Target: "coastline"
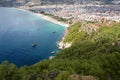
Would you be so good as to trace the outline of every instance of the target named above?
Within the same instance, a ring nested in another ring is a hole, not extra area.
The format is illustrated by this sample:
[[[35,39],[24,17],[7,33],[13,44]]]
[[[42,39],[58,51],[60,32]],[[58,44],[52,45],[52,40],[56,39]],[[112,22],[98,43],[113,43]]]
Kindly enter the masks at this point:
[[[34,13],[28,10],[19,8],[14,8],[16,9],[24,11],[26,11],[30,12],[35,15],[46,20],[55,24],[56,24],[66,27],[67,29],[70,25],[63,22],[58,21],[55,19],[51,17],[38,13]],[[63,42],[64,38],[67,33],[67,31],[65,31],[62,38],[57,42],[57,45],[58,49],[62,50],[62,49],[70,47],[72,43],[65,43]]]
[[[43,15],[45,14],[35,13],[26,9],[16,8],[14,9],[16,9],[24,11],[26,11],[30,12],[35,15],[41,18],[53,23],[56,24],[63,26],[67,27],[66,28],[70,26],[70,25],[60,21],[58,21],[55,19],[49,16]]]
[[[39,17],[44,19],[48,21],[62,26],[69,27],[70,25],[63,22],[58,21],[55,19],[51,17],[38,13],[33,13],[38,16],[39,16]]]
[[[58,21],[55,19],[51,17],[47,16],[43,14],[37,13],[32,13],[36,15],[36,16],[40,16],[39,17],[44,19],[55,24],[62,25],[60,26],[65,26],[67,29],[70,25],[63,22]],[[58,41],[57,45],[58,49],[62,50],[62,49],[70,47],[72,43],[65,43],[63,42],[64,38],[67,33],[66,31],[65,31],[62,38]],[[54,58],[55,57],[51,56],[49,58],[50,60]]]

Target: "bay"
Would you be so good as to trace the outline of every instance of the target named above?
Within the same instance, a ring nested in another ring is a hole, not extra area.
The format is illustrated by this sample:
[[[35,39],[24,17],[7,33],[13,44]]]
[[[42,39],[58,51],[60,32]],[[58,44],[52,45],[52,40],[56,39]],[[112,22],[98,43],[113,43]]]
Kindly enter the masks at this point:
[[[49,56],[53,56],[55,54],[51,54],[51,52],[58,49],[56,45],[57,45],[57,40],[58,42],[61,38],[66,27],[52,23],[43,19],[38,16],[34,15],[34,14],[29,12],[16,9],[12,8],[2,8],[1,6],[0,11],[0,63],[3,61],[8,61],[17,65],[17,66],[30,65],[31,65],[41,60],[48,58]],[[32,47],[32,44],[35,43],[38,45],[36,47]],[[53,33],[54,32],[56,33]]]

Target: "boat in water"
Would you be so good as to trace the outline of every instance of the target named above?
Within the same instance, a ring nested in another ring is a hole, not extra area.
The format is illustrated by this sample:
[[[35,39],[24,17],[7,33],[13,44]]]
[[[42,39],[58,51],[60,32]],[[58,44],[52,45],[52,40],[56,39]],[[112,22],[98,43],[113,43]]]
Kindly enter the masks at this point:
[[[53,32],[54,35],[56,32]]]
[[[57,52],[55,51],[50,52],[53,54],[54,54]]]
[[[37,45],[38,44],[34,43],[33,42],[32,47],[36,47]]]

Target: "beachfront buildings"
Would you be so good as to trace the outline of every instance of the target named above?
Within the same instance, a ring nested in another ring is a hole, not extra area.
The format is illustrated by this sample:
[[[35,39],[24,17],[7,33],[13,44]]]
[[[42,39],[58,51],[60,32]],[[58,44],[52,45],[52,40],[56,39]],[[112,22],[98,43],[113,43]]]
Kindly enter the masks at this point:
[[[90,4],[84,5],[78,4],[70,5],[64,4],[62,5],[55,5],[39,6],[33,7],[29,8],[29,9],[39,13],[40,12],[44,11],[45,13],[55,15],[53,16],[57,16],[67,19],[72,19],[74,21],[79,21],[83,20],[90,21],[101,21],[102,19],[115,21],[120,22],[120,5],[96,5]]]

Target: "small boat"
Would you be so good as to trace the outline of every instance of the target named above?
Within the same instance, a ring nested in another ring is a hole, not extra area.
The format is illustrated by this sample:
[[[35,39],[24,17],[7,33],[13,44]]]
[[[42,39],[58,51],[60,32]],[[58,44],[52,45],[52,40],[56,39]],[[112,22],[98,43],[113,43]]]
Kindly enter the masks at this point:
[[[57,32],[52,32],[55,33]]]
[[[38,44],[34,43],[33,42],[32,47],[36,47],[37,45]]]
[[[54,54],[57,52],[53,51],[50,53]]]

